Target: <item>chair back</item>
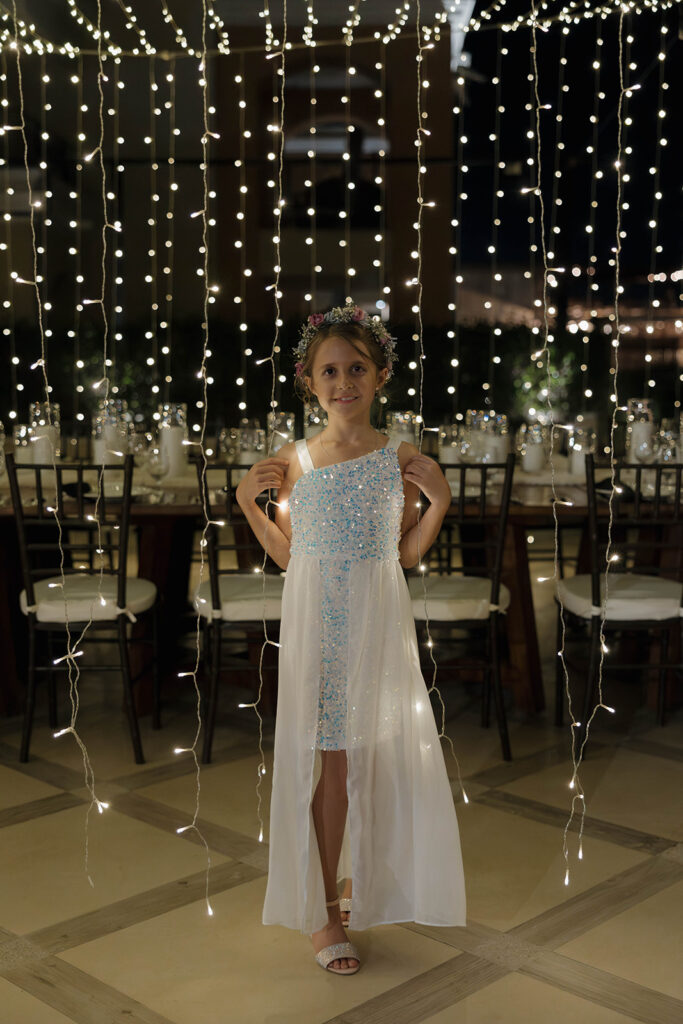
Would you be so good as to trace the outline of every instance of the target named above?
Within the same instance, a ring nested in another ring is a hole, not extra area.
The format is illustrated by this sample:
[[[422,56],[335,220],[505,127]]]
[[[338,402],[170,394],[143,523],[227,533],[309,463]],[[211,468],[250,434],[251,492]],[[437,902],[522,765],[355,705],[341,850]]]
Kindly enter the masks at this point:
[[[35,605],[34,584],[47,577],[73,574],[110,575],[117,577],[117,603],[119,608],[126,608],[126,576],[133,466],[133,455],[127,455],[122,463],[104,467],[95,463],[17,464],[12,454],[7,454],[6,462],[18,536],[20,559],[28,606]]]
[[[619,461],[615,463],[611,529],[609,523],[608,503],[611,487],[608,467],[597,468],[592,455],[587,455],[585,463],[592,581],[591,598],[594,608],[601,605],[600,583],[607,567],[609,543],[609,574],[626,572],[661,576],[679,581],[683,580],[683,521],[681,495],[683,465],[658,464],[646,466]]]
[[[498,605],[505,538],[515,464],[515,456],[511,452],[504,463],[464,463],[446,466],[454,495],[452,504],[434,546],[440,573],[448,575],[455,573],[467,576],[483,576],[491,579],[491,605]]]
[[[205,555],[208,566],[212,607],[217,611],[221,608],[219,577],[260,571],[263,564],[263,550],[236,502],[235,491],[245,467],[225,462],[211,463],[204,472],[202,459],[196,463],[200,501],[207,514],[209,522],[205,532]],[[266,573],[280,574],[280,567],[268,557],[265,566]],[[259,503],[270,517],[270,510],[267,506],[267,494],[259,495]]]

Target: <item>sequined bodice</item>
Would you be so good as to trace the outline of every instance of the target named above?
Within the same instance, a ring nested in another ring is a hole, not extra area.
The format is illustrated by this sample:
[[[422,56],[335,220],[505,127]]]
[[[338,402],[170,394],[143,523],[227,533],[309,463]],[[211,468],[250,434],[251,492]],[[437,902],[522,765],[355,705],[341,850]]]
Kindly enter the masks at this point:
[[[289,501],[292,536],[290,550],[292,555],[312,555],[323,559],[340,557],[353,560],[372,558],[383,559],[397,559],[404,500],[400,466],[395,448],[387,446],[360,457],[304,473],[295,483]]]

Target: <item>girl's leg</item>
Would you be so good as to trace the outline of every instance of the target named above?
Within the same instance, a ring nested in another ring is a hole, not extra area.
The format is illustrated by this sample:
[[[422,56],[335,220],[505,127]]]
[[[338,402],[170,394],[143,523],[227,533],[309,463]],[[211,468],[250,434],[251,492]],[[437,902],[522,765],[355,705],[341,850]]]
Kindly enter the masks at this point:
[[[337,898],[337,871],[345,826],[348,804],[346,788],[347,761],[345,750],[335,751],[321,751],[321,775],[313,797],[312,810],[321,861],[326,897],[328,901]],[[328,925],[312,935],[315,953],[327,946],[346,941],[338,904],[328,908]],[[357,961],[351,958],[344,958],[333,962],[332,966],[344,968],[355,966]]]

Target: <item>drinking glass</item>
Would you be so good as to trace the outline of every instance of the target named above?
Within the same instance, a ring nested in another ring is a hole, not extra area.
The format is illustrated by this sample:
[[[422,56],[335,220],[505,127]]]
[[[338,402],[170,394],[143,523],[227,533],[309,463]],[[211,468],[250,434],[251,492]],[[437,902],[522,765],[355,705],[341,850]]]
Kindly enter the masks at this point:
[[[33,463],[33,453],[30,442],[31,436],[31,429],[29,424],[22,424],[16,423],[13,428],[14,452],[15,462],[18,464],[29,464]]]
[[[459,463],[461,454],[460,450],[462,429],[459,423],[449,423],[439,426],[438,449],[438,462],[442,465],[451,465]]]
[[[158,408],[159,446],[164,452],[168,468],[168,472],[172,475],[183,475],[187,469],[188,459],[188,448],[186,443],[188,439],[187,414],[187,403],[161,403]]]
[[[273,454],[286,444],[294,441],[295,418],[295,414],[290,412],[280,411],[273,411],[268,413],[267,422],[267,426],[269,437],[272,436],[272,444],[270,444],[270,452]]]
[[[654,461],[656,453],[655,427],[654,416],[649,399],[629,399],[627,403],[627,436],[626,451],[628,460],[647,464]]]
[[[29,407],[31,435],[32,461],[37,464],[50,463],[61,454],[60,447],[60,407],[58,403],[32,402]]]
[[[547,430],[541,423],[521,424],[517,434],[517,448],[520,454],[521,469],[529,473],[537,473],[542,472],[546,465],[547,455]]]
[[[585,476],[585,454],[594,454],[596,450],[596,435],[594,430],[575,426],[572,429],[569,439],[569,447],[570,473],[575,476]]]
[[[396,411],[387,413],[386,419],[387,425],[387,431],[390,436],[415,445],[418,441],[419,423],[418,415],[411,411]]]
[[[158,484],[169,472],[170,465],[167,452],[159,444],[150,448],[146,467],[149,474]]]

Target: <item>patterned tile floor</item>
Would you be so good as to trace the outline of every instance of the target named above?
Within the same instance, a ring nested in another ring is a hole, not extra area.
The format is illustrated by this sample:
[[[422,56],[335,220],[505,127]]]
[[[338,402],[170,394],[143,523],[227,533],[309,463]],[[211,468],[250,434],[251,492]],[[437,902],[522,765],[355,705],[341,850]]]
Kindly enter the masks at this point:
[[[454,780],[468,888],[468,926],[457,930],[393,925],[354,935],[365,963],[354,978],[336,978],[316,968],[306,936],[259,925],[267,860],[267,846],[259,844],[254,791],[257,740],[251,722],[230,712],[228,691],[216,735],[214,764],[202,770],[200,818],[211,853],[210,886],[214,917],[208,918],[204,901],[206,853],[193,832],[175,833],[192,815],[196,787],[191,759],[173,756],[173,746],[191,743],[191,708],[170,708],[159,733],[142,720],[147,765],[133,765],[117,685],[96,679],[83,688],[82,722],[101,797],[112,803],[105,815],[90,814],[88,826],[88,880],[84,864],[87,799],[80,755],[70,736],[54,741],[43,717],[37,722],[30,763],[18,764],[19,720],[0,720],[0,1019],[6,1024],[104,1024],[126,1020],[148,1024],[354,1024],[546,1024],[679,1023],[683,1018],[681,923],[683,919],[683,716],[679,711],[662,730],[654,725],[654,714],[616,686],[610,698],[623,712],[595,731],[583,778],[589,804],[583,860],[576,860],[577,835],[570,831],[570,885],[565,887],[562,839],[568,808],[570,771],[567,732],[549,725],[550,712],[532,719],[511,715],[512,765],[500,761],[496,729],[482,731],[471,698],[449,690],[449,730],[457,749],[470,802],[464,805]],[[553,611],[539,593],[540,624]]]

